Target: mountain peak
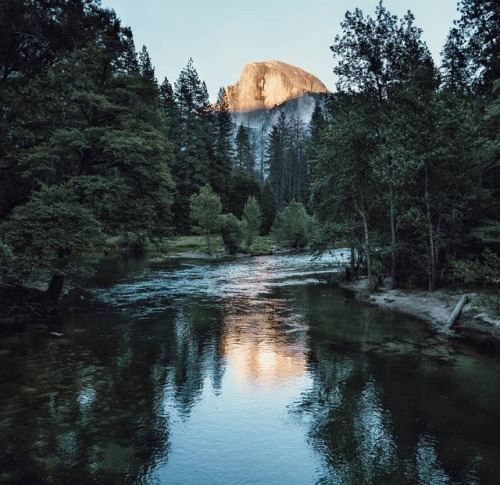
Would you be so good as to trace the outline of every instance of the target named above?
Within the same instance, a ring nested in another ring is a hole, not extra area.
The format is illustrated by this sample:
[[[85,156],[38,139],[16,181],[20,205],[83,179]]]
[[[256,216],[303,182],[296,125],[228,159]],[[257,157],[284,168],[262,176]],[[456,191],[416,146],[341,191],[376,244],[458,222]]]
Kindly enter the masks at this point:
[[[243,112],[259,109],[270,109],[288,100],[300,97],[308,93],[328,93],[327,89],[318,78],[302,69],[278,60],[272,60],[261,62],[249,62],[245,64],[239,80],[235,85],[227,87],[228,100],[230,111]]]

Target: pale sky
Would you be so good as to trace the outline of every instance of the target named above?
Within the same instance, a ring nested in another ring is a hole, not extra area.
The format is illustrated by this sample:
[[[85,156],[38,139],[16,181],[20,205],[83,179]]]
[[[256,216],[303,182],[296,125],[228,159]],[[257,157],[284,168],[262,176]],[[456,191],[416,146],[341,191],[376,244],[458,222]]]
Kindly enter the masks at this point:
[[[220,87],[236,83],[245,62],[270,60],[275,59],[295,65],[317,76],[330,90],[334,90],[335,80],[332,71],[334,64],[330,48],[336,35],[341,33],[340,24],[347,10],[353,10],[357,7],[373,17],[378,0],[169,0],[102,0],[102,6],[113,8],[124,24],[132,27],[137,51],[146,44],[156,72],[156,76],[160,82],[167,76],[172,86],[191,56],[201,79],[205,81],[213,102]],[[401,17],[409,10],[413,11],[416,25],[423,30],[422,38],[427,44],[437,63],[448,32],[457,16],[457,0],[385,0],[384,5],[391,13]]]

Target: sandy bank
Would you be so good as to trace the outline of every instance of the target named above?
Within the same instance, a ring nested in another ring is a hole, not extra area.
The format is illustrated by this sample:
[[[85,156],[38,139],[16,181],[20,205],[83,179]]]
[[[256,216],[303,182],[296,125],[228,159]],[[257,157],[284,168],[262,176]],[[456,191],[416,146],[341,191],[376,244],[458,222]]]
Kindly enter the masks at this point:
[[[344,282],[340,284],[341,287],[355,292],[357,299],[366,303],[410,316],[427,323],[436,331],[440,331],[454,309],[464,292],[455,292],[448,290],[441,290],[433,292],[417,291],[393,290],[383,286],[378,292],[369,293],[365,290],[367,283],[366,279],[353,282]],[[482,299],[476,293],[469,293],[471,300],[464,308],[460,317],[454,327],[454,334],[458,336],[470,337],[476,340],[485,340],[493,342],[500,347],[500,318],[496,318],[483,308]]]

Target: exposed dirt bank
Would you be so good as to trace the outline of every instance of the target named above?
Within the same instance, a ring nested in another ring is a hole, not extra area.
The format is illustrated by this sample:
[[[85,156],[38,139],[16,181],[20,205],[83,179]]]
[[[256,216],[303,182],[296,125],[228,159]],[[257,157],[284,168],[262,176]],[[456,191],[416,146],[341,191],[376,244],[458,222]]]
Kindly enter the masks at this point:
[[[405,314],[427,323],[436,331],[440,332],[453,311],[464,292],[456,292],[449,290],[441,290],[433,292],[417,291],[392,290],[386,287],[380,288],[377,292],[369,293],[365,290],[368,280],[359,280],[352,282],[340,282],[341,287],[355,292],[356,298],[360,301],[376,306]],[[500,349],[500,320],[483,307],[483,300],[477,293],[469,293],[470,301],[464,308],[453,328],[453,335],[460,336],[484,343],[491,343]]]

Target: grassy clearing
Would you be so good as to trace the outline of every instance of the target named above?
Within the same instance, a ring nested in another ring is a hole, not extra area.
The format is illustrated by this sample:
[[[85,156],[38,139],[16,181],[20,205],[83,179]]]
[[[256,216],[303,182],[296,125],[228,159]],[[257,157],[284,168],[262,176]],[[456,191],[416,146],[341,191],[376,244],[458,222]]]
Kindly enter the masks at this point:
[[[171,255],[181,253],[199,253],[208,254],[208,250],[204,236],[193,235],[189,236],[178,236],[166,239],[159,246],[159,253],[167,255]],[[246,252],[251,255],[263,255],[272,254],[273,249],[276,245],[276,241],[269,237],[257,237],[247,252],[246,248],[242,248],[242,252]],[[212,254],[225,254],[224,245],[221,236],[211,236]]]
[[[188,252],[203,253],[208,254],[208,249],[205,238],[204,236],[196,235],[190,236],[178,236],[164,240],[160,248],[161,253],[172,254]],[[212,236],[211,239],[212,253],[215,254],[224,251],[224,247],[220,236]]]

